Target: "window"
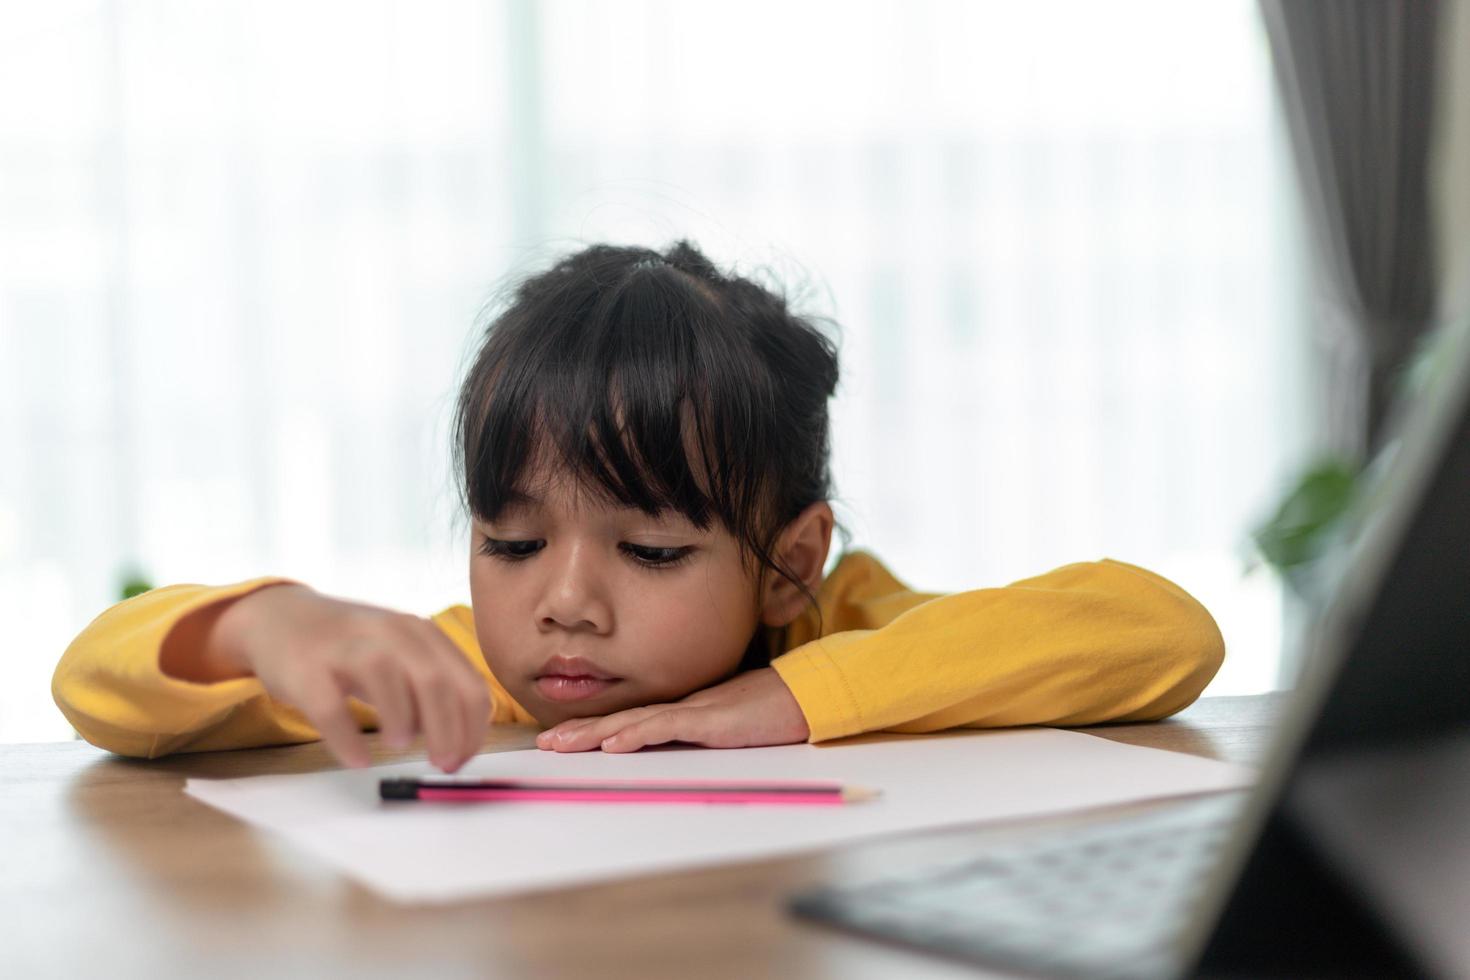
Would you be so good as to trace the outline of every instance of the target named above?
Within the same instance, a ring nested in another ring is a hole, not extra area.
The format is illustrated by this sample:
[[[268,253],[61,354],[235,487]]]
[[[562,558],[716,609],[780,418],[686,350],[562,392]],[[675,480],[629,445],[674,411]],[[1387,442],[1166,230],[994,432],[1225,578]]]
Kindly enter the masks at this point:
[[[305,2],[290,5],[71,3],[11,7],[0,31],[0,412],[0,611],[11,630],[0,664],[0,740],[61,738],[70,731],[48,698],[50,672],[69,639],[116,598],[121,574],[135,562],[154,582],[224,582],[266,573],[291,574],[322,589],[427,614],[468,597],[447,449],[448,413],[481,306],[498,283],[593,239],[660,245],[688,235],[722,264],[770,269],[816,312],[842,323],[844,379],[833,420],[839,518],[911,585],[941,591],[997,585],[1072,561],[1114,556],[1170,575],[1216,612],[1231,650],[1216,693],[1271,687],[1280,640],[1278,589],[1267,577],[1241,578],[1242,542],[1307,439],[1296,251],[1285,144],[1275,122],[1269,60],[1253,4],[914,2],[819,3]]]

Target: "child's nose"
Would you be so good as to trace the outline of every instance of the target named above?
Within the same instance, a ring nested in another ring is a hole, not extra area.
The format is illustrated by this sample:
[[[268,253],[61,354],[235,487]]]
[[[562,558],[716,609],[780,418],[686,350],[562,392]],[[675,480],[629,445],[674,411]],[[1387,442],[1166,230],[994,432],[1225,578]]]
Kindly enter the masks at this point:
[[[601,568],[598,558],[589,547],[577,545],[549,555],[549,574],[535,612],[538,626],[543,629],[558,628],[606,633],[612,627],[612,610],[608,595],[605,570]]]

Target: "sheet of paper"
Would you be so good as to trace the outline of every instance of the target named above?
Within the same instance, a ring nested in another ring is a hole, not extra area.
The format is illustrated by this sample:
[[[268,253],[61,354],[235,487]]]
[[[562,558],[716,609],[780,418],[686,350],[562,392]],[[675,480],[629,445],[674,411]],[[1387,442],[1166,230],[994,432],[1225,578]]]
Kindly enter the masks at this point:
[[[408,903],[448,902],[696,866],[765,858],[894,833],[983,821],[1046,815],[1147,799],[1244,787],[1256,777],[1248,768],[1166,751],[1131,746],[1076,732],[1039,728],[909,736],[879,735],[816,746],[806,744],[735,750],[678,747],[627,754],[558,754],[534,750],[484,754],[470,761],[460,774],[485,777],[826,779],[882,790],[879,800],[838,806],[581,803],[383,803],[376,796],[380,777],[435,772],[423,762],[306,774],[187,781],[185,792],[244,821],[274,830],[388,899]]]

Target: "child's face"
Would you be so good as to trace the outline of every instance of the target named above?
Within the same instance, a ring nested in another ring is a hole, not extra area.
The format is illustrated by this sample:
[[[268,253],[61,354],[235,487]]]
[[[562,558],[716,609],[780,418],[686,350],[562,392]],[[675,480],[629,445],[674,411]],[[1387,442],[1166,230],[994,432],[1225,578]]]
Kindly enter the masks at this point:
[[[474,521],[471,546],[471,591],[478,642],[489,668],[514,699],[546,726],[573,717],[604,715],[634,706],[675,700],[728,677],[737,667],[760,621],[755,578],[742,561],[736,539],[716,521],[704,532],[675,512],[652,518],[638,510],[609,507],[566,480],[531,482],[544,488],[522,505],[506,508],[494,522]]]

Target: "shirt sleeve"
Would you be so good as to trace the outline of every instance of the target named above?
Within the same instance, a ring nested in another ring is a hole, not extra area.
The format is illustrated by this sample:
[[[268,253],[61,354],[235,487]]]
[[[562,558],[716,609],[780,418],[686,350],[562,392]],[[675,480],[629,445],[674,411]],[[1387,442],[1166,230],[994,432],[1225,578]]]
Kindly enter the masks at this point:
[[[272,698],[258,679],[248,678],[198,684],[168,676],[159,668],[159,653],[172,628],[186,616],[209,605],[241,597],[269,585],[293,581],[269,576],[227,586],[177,585],[155,589],[112,606],[90,623],[64,652],[53,675],[52,694],[60,710],[84,739],[99,747],[123,755],[152,758],[176,752],[231,749],[309,742],[321,736],[295,707]],[[535,721],[495,682],[478,651],[470,609],[454,605],[431,619],[483,675],[491,692],[492,721],[528,723]],[[376,711],[356,698],[348,698],[349,708],[362,729],[377,728]]]
[[[1112,559],[1071,564],[1005,586],[937,596],[908,590],[868,554],[846,555],[818,594],[819,622],[809,615],[789,630],[786,653],[771,662],[804,711],[812,743],[875,730],[921,734],[953,727],[1066,726],[1161,719],[1191,704],[1220,668],[1225,644],[1212,615],[1185,590],[1154,572]]]

